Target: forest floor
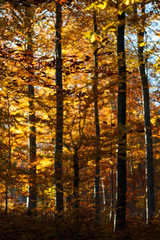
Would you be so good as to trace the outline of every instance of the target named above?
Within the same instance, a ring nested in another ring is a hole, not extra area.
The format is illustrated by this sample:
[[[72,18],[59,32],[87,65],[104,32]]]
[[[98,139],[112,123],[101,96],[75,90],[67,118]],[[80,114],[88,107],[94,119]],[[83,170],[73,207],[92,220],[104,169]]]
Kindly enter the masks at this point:
[[[53,217],[37,216],[33,216],[31,217],[24,214],[7,214],[9,215],[0,214],[0,240],[156,240],[160,239],[160,220],[156,220],[146,226],[142,221],[133,220],[135,221],[128,220],[125,230],[113,233],[113,225],[109,222],[102,226],[96,227],[95,224],[90,221],[85,221],[79,222],[76,226],[72,223],[71,218],[62,223],[56,223]]]

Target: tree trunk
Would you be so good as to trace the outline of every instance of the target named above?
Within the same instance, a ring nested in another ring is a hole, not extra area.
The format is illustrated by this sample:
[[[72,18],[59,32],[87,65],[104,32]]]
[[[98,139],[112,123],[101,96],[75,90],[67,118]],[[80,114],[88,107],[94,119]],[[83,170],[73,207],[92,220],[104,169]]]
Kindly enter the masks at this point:
[[[138,54],[139,68],[141,79],[142,86],[143,90],[143,101],[145,129],[145,135],[146,155],[146,222],[147,222],[152,219],[155,211],[154,187],[154,180],[153,159],[153,149],[152,136],[152,132],[150,118],[150,106],[149,101],[150,103],[149,92],[149,87],[148,78],[146,73],[146,69],[144,55],[144,47],[142,43],[144,42],[145,26],[145,21],[144,17],[145,13],[145,6],[146,5],[142,4],[142,25],[138,31]]]
[[[97,43],[95,43],[94,58],[94,64],[95,70],[93,87],[94,105],[95,120],[96,136],[96,164],[95,183],[95,218],[97,223],[101,222],[100,221],[100,131],[99,120],[98,101],[98,91],[97,87],[98,83],[98,60],[97,47]],[[96,10],[95,12],[94,10],[93,15],[94,33],[97,33],[97,27],[96,14]]]
[[[125,127],[126,123],[126,74],[125,53],[125,43],[124,39],[125,25],[125,14],[124,12],[120,15],[118,15],[119,26],[118,27],[117,45],[118,65],[118,126],[119,130],[118,143],[117,169],[117,173],[116,182],[117,186],[116,195],[116,213],[114,225],[114,229],[116,230],[123,227],[125,225],[126,217],[126,131]]]
[[[36,134],[35,119],[35,115],[34,96],[34,86],[30,85],[28,85],[28,89],[29,105],[29,123],[30,127],[29,142],[29,161],[30,159],[29,166],[29,197],[28,214],[30,215],[34,212],[36,211],[37,203],[37,193],[36,174]]]
[[[63,203],[63,193],[62,172],[62,156],[63,136],[63,101],[62,80],[62,61],[61,36],[62,16],[62,12],[61,5],[58,0],[57,2],[56,0],[56,44],[55,48],[56,54],[56,84],[57,88],[56,101],[57,106],[56,121],[56,135],[55,156],[55,175],[56,195],[56,210],[59,217],[62,213],[64,208]]]
[[[111,166],[110,179],[111,177],[110,190],[110,220],[113,221],[114,215],[114,174],[113,163]]]
[[[74,202],[75,208],[76,222],[80,221],[79,220],[79,170],[78,155],[77,149],[76,148],[73,156],[73,160],[74,174]]]
[[[5,192],[5,215],[9,214],[8,213],[8,184],[6,180],[6,182],[5,189],[6,187]]]
[[[36,139],[35,114],[35,110],[34,97],[35,99],[34,92],[34,86],[30,84],[28,86],[29,112],[29,160],[29,202],[28,209],[27,213],[30,215],[34,212],[36,211],[37,203],[37,193],[36,174]],[[26,20],[27,40],[27,48],[28,58],[27,60],[29,64],[28,65],[29,70],[32,65],[33,57],[33,52],[32,48],[33,42],[33,30],[32,23],[33,13],[31,7],[31,6],[26,8]]]
[[[113,146],[111,141],[111,163],[110,178],[110,220],[113,221],[114,221],[114,217],[115,203],[114,185],[114,172],[113,157]],[[111,112],[110,127],[111,134],[113,134],[112,129],[112,119],[113,121],[112,113],[113,112]],[[113,104],[111,99],[111,111],[112,111],[113,111]]]
[[[8,209],[9,195],[9,183],[11,182],[12,178],[11,171],[10,173],[11,161],[11,131],[10,114],[10,104],[9,93],[7,93],[7,117],[8,133],[8,156],[7,163],[8,161],[8,166],[6,170],[7,172],[8,178],[6,178],[5,185],[5,189],[6,187],[5,192],[5,215],[9,214],[8,213]]]

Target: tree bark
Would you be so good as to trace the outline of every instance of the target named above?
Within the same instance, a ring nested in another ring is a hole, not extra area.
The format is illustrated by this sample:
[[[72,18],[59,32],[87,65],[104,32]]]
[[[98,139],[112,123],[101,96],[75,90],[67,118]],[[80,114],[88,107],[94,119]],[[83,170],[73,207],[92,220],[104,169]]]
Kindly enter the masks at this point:
[[[110,179],[111,177],[110,189],[110,193],[111,191],[110,196],[110,220],[113,221],[114,215],[114,174],[113,163],[111,166]]]
[[[78,223],[79,219],[79,170],[78,155],[78,151],[76,148],[74,151],[73,159],[74,175],[74,199],[75,211],[76,219],[76,223]]]
[[[35,113],[35,106],[34,101],[35,96],[34,91],[34,86],[31,84],[29,84],[28,87],[29,111],[29,160],[29,203],[27,212],[30,216],[34,212],[36,212],[37,202],[37,188],[36,177],[37,179],[36,172],[36,140]],[[28,58],[27,60],[29,64],[28,65],[29,70],[32,66],[33,56],[33,48],[32,50],[33,42],[33,31],[32,22],[33,14],[32,10],[30,5],[30,7],[26,7],[26,19],[27,41],[27,48]]]
[[[126,121],[126,73],[125,52],[125,41],[124,37],[125,33],[125,12],[124,12],[120,15],[118,15],[119,26],[118,27],[117,44],[118,66],[118,126],[119,130],[118,143],[117,169],[116,183],[117,187],[116,194],[116,211],[114,225],[114,229],[117,230],[125,225],[126,219],[126,127],[125,129]]]
[[[62,58],[61,37],[62,17],[62,10],[61,5],[58,0],[56,3],[56,44],[55,48],[56,56],[56,84],[57,88],[56,101],[57,106],[56,121],[56,135],[55,156],[55,175],[56,195],[56,210],[59,217],[62,213],[64,208],[63,203],[63,193],[62,172],[62,157],[63,137],[63,93],[62,88],[63,90],[62,83]]]
[[[5,189],[6,187],[5,192],[5,215],[9,214],[8,213],[9,193],[9,182],[11,182],[12,178],[11,171],[10,173],[11,161],[11,131],[10,114],[10,104],[9,93],[7,93],[7,117],[8,133],[8,143],[7,160],[8,166],[6,170],[7,171],[7,175],[5,176],[9,175],[8,176],[5,181]]]
[[[34,212],[36,211],[37,203],[37,193],[36,174],[36,134],[35,119],[35,115],[34,96],[34,86],[30,85],[28,85],[28,89],[29,105],[29,123],[30,127],[29,142],[29,161],[30,159],[29,166],[29,197],[28,214],[30,215]]]
[[[145,135],[146,155],[146,223],[153,218],[153,217],[155,210],[154,188],[154,178],[153,159],[153,149],[152,136],[152,132],[150,118],[150,108],[149,87],[148,78],[146,72],[145,60],[144,55],[144,47],[143,42],[144,44],[145,24],[145,18],[144,20],[145,12],[145,6],[146,5],[142,4],[142,25],[141,25],[139,30],[138,31],[138,53],[139,69],[140,73],[143,92],[143,101],[144,115]]]
[[[114,216],[115,204],[115,200],[114,185],[114,167],[113,163],[111,163],[110,178],[110,220],[113,221],[114,221]],[[113,119],[112,114],[111,112],[111,117],[110,122],[111,120],[110,124],[111,124],[110,128],[111,134],[113,134],[112,129],[112,121]],[[111,141],[111,162],[113,162],[113,158],[112,160],[113,156],[112,156],[113,154],[113,146]],[[111,99],[111,111],[113,111],[113,104]]]
[[[94,105],[95,122],[96,134],[96,163],[95,182],[95,218],[97,223],[101,222],[100,221],[100,129],[99,120],[98,101],[98,91],[97,87],[98,83],[98,60],[97,47],[97,43],[95,43],[94,58],[94,64],[95,70],[93,87]],[[94,33],[97,33],[97,25],[96,14],[96,10],[95,12],[94,10],[93,15]]]

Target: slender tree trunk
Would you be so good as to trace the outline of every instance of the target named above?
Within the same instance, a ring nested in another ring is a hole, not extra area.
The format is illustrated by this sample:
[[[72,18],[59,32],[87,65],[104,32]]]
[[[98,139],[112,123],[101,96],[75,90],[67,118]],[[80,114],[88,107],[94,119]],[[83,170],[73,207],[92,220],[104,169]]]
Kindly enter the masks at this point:
[[[114,215],[115,203],[114,188],[114,167],[113,163],[111,163],[110,178],[110,182],[111,180],[110,185],[110,220],[113,221],[114,219]],[[111,162],[113,161],[112,157],[113,153],[113,149],[112,142],[111,143]],[[113,118],[112,117],[112,112],[111,115],[111,125],[110,130],[112,135],[112,122]],[[111,109],[113,112],[113,104],[111,99]]]
[[[30,159],[29,166],[29,197],[28,214],[30,215],[34,212],[36,212],[37,202],[37,193],[36,174],[36,134],[35,119],[35,115],[34,96],[34,86],[30,85],[28,85],[28,89],[29,105],[29,123],[30,127],[29,142],[29,161]]]
[[[110,176],[111,180],[110,187],[110,192],[111,190],[110,196],[111,200],[110,198],[110,217],[111,221],[113,221],[114,215],[114,174],[113,163],[111,166],[111,171]]]
[[[79,168],[78,155],[78,151],[76,148],[73,156],[73,160],[74,174],[74,201],[75,209],[76,221],[78,224],[79,218]]]
[[[7,156],[8,168],[6,169],[8,172],[7,177],[8,177],[5,182],[5,189],[6,187],[5,192],[5,215],[9,214],[8,213],[8,209],[9,195],[9,181],[10,183],[12,179],[11,178],[11,174],[10,170],[11,164],[11,132],[10,115],[10,104],[9,93],[7,93],[7,117],[8,133],[8,158]]]
[[[95,183],[95,208],[96,206],[95,213],[95,218],[97,223],[101,222],[100,221],[100,129],[99,120],[98,101],[98,91],[97,87],[98,83],[98,60],[97,47],[97,43],[95,43],[94,58],[94,64],[95,70],[93,87],[94,105],[95,120],[96,136],[96,164]],[[93,15],[94,33],[97,33],[97,25],[96,14],[96,10],[95,12],[94,10]]]
[[[146,155],[146,222],[147,222],[152,219],[155,211],[154,187],[154,179],[153,158],[153,151],[152,134],[150,118],[150,106],[149,101],[150,103],[149,92],[149,87],[148,78],[146,73],[146,69],[144,55],[144,48],[143,41],[144,43],[145,25],[145,18],[144,20],[145,12],[145,4],[142,4],[142,25],[138,31],[138,54],[139,68],[141,79],[142,86],[143,90],[143,101],[144,113],[145,131],[145,135]]]
[[[6,180],[6,184],[5,188],[6,186],[5,193],[5,215],[9,214],[8,213],[8,184]]]
[[[29,84],[28,87],[29,111],[29,160],[29,202],[28,209],[27,213],[30,215],[34,212],[36,212],[37,202],[37,193],[36,174],[36,140],[35,113],[35,106],[34,101],[35,96],[34,91],[34,86],[31,84]],[[29,64],[28,67],[30,68],[32,67],[33,55],[32,44],[33,46],[33,31],[32,22],[33,14],[32,10],[30,5],[30,7],[26,7],[26,19],[27,39],[27,48],[28,58],[27,60]]]
[[[114,225],[114,229],[117,230],[125,225],[126,217],[126,131],[125,127],[126,123],[126,74],[125,53],[125,42],[124,38],[125,32],[125,14],[124,12],[120,15],[118,15],[119,26],[118,27],[117,45],[118,65],[118,126],[119,130],[118,143],[117,169],[117,173],[116,182],[117,186],[116,199],[116,213]]]
[[[62,56],[61,41],[61,37],[62,17],[62,10],[61,5],[58,0],[57,2],[56,0],[56,44],[55,48],[56,54],[56,83],[57,89],[56,102],[57,106],[56,121],[56,136],[55,157],[55,175],[56,195],[56,210],[58,215],[61,216],[64,209],[63,198],[63,193],[62,172],[62,156],[63,136],[63,105],[62,76]]]

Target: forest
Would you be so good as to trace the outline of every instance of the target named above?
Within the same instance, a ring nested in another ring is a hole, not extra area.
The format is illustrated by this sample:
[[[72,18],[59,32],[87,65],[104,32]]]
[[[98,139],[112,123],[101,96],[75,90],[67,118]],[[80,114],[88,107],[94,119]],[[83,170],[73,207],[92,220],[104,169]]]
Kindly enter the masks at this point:
[[[114,240],[157,240],[160,235],[160,57],[160,0],[0,0],[0,240]]]

